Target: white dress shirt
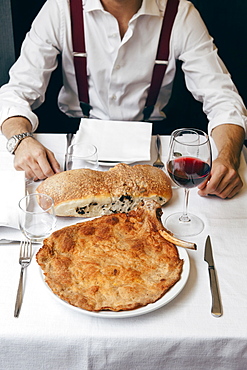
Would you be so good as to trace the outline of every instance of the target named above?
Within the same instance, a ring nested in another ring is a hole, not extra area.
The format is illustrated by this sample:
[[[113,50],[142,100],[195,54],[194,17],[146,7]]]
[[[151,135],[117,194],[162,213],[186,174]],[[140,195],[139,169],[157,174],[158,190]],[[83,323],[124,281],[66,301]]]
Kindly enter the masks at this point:
[[[151,79],[164,11],[166,6],[166,0],[143,0],[141,8],[131,19],[127,31],[121,40],[117,20],[103,8],[100,0],[85,0],[84,16],[87,56],[87,67],[90,103],[92,105],[91,116],[98,119],[115,120],[143,120],[143,111]],[[12,116],[25,116],[31,121],[34,131],[38,124],[38,118],[32,111],[44,101],[46,89],[52,72],[57,66],[57,56],[61,53],[63,70],[63,86],[59,94],[58,101],[59,108],[70,117],[82,117],[79,104],[72,53],[72,47],[69,0],[48,0],[40,11],[24,41],[19,59],[10,70],[10,81],[0,89],[0,123]],[[169,62],[155,109],[152,115],[152,120],[165,116],[160,110],[168,103],[171,93],[177,59],[181,60],[187,86],[196,99],[203,102],[203,109],[209,119],[209,132],[217,125],[227,123],[238,124],[246,129],[246,110],[226,68],[218,56],[216,47],[197,11],[191,3],[185,0],[180,0],[179,10],[174,24],[171,37]]]

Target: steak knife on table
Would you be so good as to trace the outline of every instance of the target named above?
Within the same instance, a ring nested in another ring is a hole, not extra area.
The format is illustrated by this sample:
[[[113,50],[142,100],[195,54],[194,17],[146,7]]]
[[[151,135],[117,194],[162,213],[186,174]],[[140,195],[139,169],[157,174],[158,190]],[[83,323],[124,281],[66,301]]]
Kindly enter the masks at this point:
[[[210,280],[211,293],[212,297],[212,306],[211,311],[212,315],[216,317],[220,317],[222,314],[222,307],[220,298],[218,285],[215,268],[213,257],[211,241],[210,236],[207,236],[206,242],[205,245],[204,260],[208,263],[208,267]]]

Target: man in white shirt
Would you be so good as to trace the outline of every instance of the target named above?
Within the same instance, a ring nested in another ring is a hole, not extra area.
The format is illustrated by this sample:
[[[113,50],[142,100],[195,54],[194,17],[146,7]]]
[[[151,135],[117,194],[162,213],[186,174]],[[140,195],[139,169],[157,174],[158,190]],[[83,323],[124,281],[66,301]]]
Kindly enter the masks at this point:
[[[90,104],[92,108],[90,112],[91,117],[99,119],[126,120],[143,120],[143,111],[150,84],[163,17],[167,0],[84,0],[84,13],[85,33],[87,56],[87,68]],[[217,158],[213,163],[210,181],[199,186],[199,195],[213,194],[223,198],[231,198],[242,188],[242,182],[238,174],[239,159],[246,131],[246,110],[224,65],[217,55],[217,51],[205,26],[193,5],[185,0],[181,0],[171,35],[169,62],[156,105],[149,120],[164,119],[162,109],[168,104],[175,72],[176,59],[182,60],[187,87],[196,99],[203,102],[203,109],[209,120],[208,130],[215,140],[219,153]],[[64,84],[60,92],[58,102],[60,110],[72,117],[82,117],[79,101],[73,61],[69,4],[67,0],[48,0],[33,23],[31,31],[27,35],[23,45],[20,57],[10,71],[10,82],[0,89],[0,121],[3,133],[8,139],[16,134],[34,131],[38,124],[37,116],[31,111],[43,103],[50,75],[57,66],[57,56],[61,53]],[[30,136],[20,142],[15,151],[15,169],[25,170],[27,178],[42,179],[60,171],[59,166],[53,154]]]

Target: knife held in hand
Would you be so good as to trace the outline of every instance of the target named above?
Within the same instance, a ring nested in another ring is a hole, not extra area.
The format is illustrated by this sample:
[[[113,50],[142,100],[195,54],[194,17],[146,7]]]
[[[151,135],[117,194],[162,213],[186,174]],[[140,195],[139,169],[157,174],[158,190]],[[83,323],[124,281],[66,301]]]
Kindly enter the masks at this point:
[[[222,314],[222,307],[220,299],[218,284],[216,276],[212,251],[212,247],[210,237],[209,235],[206,240],[205,248],[204,259],[208,264],[209,273],[210,279],[210,283],[212,298],[212,307],[211,311],[212,315],[216,317],[220,317]]]

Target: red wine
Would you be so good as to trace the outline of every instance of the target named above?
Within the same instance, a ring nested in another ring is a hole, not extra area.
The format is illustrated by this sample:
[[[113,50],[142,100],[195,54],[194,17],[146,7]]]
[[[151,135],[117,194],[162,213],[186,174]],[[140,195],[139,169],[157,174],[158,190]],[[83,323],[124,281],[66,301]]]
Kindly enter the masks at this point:
[[[177,185],[187,188],[192,188],[197,186],[205,180],[208,176],[210,172],[210,166],[206,163],[197,158],[187,157],[180,157],[170,161],[168,165],[168,171],[171,178]]]

